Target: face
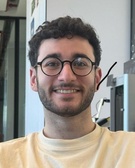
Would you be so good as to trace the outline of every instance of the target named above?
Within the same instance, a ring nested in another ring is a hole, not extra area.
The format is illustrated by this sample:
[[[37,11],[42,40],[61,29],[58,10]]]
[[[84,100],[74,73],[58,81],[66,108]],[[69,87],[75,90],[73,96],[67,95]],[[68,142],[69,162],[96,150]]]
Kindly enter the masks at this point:
[[[59,75],[53,76],[48,76],[43,73],[40,66],[37,66],[37,71],[33,68],[31,68],[30,72],[31,82],[31,86],[33,90],[38,92],[41,101],[43,105],[47,110],[56,114],[64,117],[68,117],[77,115],[85,110],[88,110],[89,108],[98,84],[101,78],[101,72],[100,68],[95,69],[93,65],[93,67],[91,73],[86,76],[81,77],[74,74],[72,71],[69,63],[65,63],[62,70]],[[48,39],[43,41],[39,49],[38,63],[39,62],[43,60],[43,59],[49,55],[59,55],[59,59],[63,61],[66,60],[72,61],[74,59],[75,55],[85,55],[95,63],[95,59],[93,54],[93,50],[92,46],[88,43],[88,41],[82,38],[78,37],[74,37],[71,39],[64,38],[58,39]]]

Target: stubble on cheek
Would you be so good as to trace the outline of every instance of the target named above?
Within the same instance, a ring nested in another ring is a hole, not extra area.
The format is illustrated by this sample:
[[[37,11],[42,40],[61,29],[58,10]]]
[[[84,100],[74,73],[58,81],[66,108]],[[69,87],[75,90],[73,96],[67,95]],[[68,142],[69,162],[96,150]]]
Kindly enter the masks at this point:
[[[60,103],[59,105],[58,100],[53,100],[51,97],[51,91],[45,92],[44,88],[38,87],[38,93],[41,101],[44,107],[51,112],[64,117],[69,117],[74,116],[79,114],[87,108],[89,107],[94,95],[94,85],[91,89],[91,86],[88,90],[87,94],[84,97],[82,94],[82,99],[79,100],[81,101],[75,104],[77,105],[74,105],[71,103],[71,106],[69,106],[68,102],[71,102],[72,102],[72,101],[68,99],[62,99],[64,105],[60,106]],[[66,104],[67,101],[67,106]]]
[[[50,96],[53,94],[53,88],[50,87],[47,91],[47,88],[46,90],[40,86],[38,80],[37,81],[37,85],[39,97],[44,107],[51,112],[55,113],[56,114],[61,116],[66,117],[74,116],[80,113],[90,106],[92,100],[95,92],[95,80],[93,80],[93,84],[91,84],[87,89],[82,90],[82,98],[80,98],[80,102],[76,103],[76,105],[70,106],[69,107],[68,102],[66,106],[66,101],[72,102],[71,99],[62,99],[61,102],[63,101],[65,105],[60,106],[59,102],[55,98],[53,101],[53,97]]]

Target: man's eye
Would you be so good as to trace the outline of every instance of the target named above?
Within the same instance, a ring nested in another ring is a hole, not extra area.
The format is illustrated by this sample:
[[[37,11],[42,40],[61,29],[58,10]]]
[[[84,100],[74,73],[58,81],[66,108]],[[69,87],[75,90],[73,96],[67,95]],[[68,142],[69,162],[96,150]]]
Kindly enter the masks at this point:
[[[47,63],[46,66],[58,66],[58,63],[54,62],[49,62],[51,63]]]
[[[80,67],[88,66],[87,65],[87,63],[80,61],[75,61],[73,64],[73,66]]]
[[[47,67],[59,67],[60,65],[60,63],[56,61],[49,61],[51,62],[47,62],[42,66]]]

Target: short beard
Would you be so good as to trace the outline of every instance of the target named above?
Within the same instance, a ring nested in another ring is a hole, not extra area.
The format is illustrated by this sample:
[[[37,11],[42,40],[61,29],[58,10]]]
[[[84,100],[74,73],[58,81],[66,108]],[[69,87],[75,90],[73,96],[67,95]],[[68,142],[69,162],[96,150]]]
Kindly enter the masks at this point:
[[[79,105],[79,106],[74,108],[71,106],[72,107],[67,106],[63,107],[58,107],[60,106],[56,105],[52,99],[49,99],[49,97],[45,91],[44,90],[44,89],[39,86],[39,83],[38,86],[38,91],[39,97],[44,107],[51,112],[63,117],[71,117],[79,114],[85,110],[89,107],[93,99],[95,91],[95,81],[93,85],[90,89],[89,87],[89,89],[86,96],[85,97]]]

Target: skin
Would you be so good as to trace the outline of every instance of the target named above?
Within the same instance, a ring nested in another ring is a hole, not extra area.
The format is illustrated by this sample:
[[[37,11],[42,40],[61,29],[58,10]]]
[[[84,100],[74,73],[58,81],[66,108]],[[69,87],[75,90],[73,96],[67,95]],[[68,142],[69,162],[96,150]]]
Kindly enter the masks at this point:
[[[69,64],[65,63],[63,68],[60,74],[52,77],[45,75],[41,70],[40,66],[37,67],[37,71],[31,66],[30,73],[30,78],[31,86],[32,90],[38,92],[40,99],[44,107],[45,115],[45,120],[44,135],[50,138],[59,139],[72,139],[80,137],[85,135],[93,131],[95,127],[95,123],[93,123],[91,116],[91,109],[90,105],[93,98],[94,94],[97,90],[97,86],[100,81],[101,77],[101,70],[99,67],[95,69],[93,66],[92,72],[89,75],[82,77],[75,75],[72,71]],[[87,55],[94,63],[95,59],[93,52],[93,48],[86,39],[76,36],[71,39],[64,38],[58,39],[48,39],[43,41],[40,46],[39,51],[38,62],[42,61],[47,55],[56,53],[60,55],[60,60],[68,60],[72,61],[75,54],[78,53]],[[60,91],[63,89],[64,93]]]

